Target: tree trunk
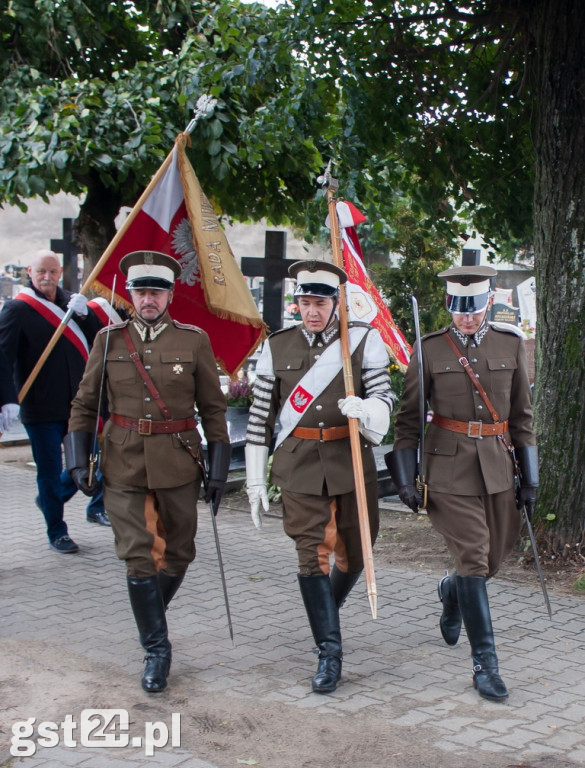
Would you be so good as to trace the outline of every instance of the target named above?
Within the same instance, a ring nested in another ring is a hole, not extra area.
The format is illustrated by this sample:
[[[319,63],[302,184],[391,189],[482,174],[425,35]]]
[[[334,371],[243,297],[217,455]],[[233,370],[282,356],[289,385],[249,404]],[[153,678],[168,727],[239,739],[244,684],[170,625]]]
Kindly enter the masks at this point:
[[[551,553],[568,558],[582,542],[585,498],[585,209],[585,60],[583,44],[585,37],[585,6],[581,0],[536,0],[530,12],[536,43],[534,60],[536,112],[535,119],[535,198],[534,202],[537,301],[538,310],[535,399],[541,470],[538,511],[541,520],[554,514],[552,522],[543,526]]]
[[[91,173],[87,181],[87,195],[81,206],[79,215],[75,223],[75,234],[78,251],[84,254],[84,281],[98,261],[112,239],[116,233],[115,220],[124,201],[121,192],[115,189],[105,187],[97,174]]]

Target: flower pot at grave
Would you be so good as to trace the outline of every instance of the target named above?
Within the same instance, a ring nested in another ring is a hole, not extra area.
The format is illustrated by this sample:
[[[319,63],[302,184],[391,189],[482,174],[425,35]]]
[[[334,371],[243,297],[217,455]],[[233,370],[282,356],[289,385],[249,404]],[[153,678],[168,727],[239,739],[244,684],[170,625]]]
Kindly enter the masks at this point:
[[[227,405],[226,416],[227,420],[239,418],[240,419],[249,413],[249,406],[231,406]]]

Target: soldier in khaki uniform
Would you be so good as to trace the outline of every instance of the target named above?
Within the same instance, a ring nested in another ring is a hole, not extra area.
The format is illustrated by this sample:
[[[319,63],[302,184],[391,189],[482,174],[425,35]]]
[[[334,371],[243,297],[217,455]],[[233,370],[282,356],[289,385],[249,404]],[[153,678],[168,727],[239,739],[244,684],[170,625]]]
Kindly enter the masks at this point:
[[[195,557],[196,505],[202,479],[200,469],[190,452],[198,453],[200,441],[195,414],[196,407],[208,443],[209,477],[206,501],[212,501],[217,510],[228,473],[230,450],[225,414],[226,405],[208,335],[199,328],[173,321],[168,313],[175,278],[180,274],[180,265],[171,257],[162,253],[138,251],[124,257],[120,264],[135,311],[134,319],[103,330],[97,336],[79,390],[73,402],[65,446],[67,468],[80,490],[91,496],[95,483],[89,483],[88,456],[90,442],[96,421],[105,358],[105,390],[110,416],[104,427],[101,463],[104,484],[105,500],[115,536],[117,557],[126,561],[130,601],[146,655],[142,686],[148,692],[163,691],[172,660],[165,611]],[[133,347],[161,398],[152,393],[132,359]]]
[[[424,441],[424,472],[428,487],[427,511],[433,527],[441,533],[455,561],[457,571],[439,581],[439,596],[444,606],[439,628],[448,645],[457,644],[463,618],[472,652],[474,685],[483,697],[499,702],[509,695],[499,674],[486,583],[510,552],[520,533],[521,519],[514,491],[514,463],[509,449],[513,446],[522,472],[518,503],[532,513],[538,482],[538,461],[525,350],[522,335],[511,326],[486,321],[490,297],[490,279],[498,273],[492,267],[455,267],[440,273],[447,285],[447,306],[453,317],[452,325],[422,338],[424,400],[433,414]],[[406,375],[403,400],[396,417],[394,450],[385,457],[402,501],[415,511],[424,503],[415,485],[419,422],[418,359],[413,356]],[[495,422],[483,397],[462,366],[465,357],[500,419]],[[449,344],[447,336],[455,343],[456,353]]]
[[[254,524],[261,526],[260,502],[267,511],[266,466],[277,415],[280,422],[270,479],[282,489],[284,530],[295,541],[299,564],[299,585],[314,638],[319,650],[318,670],[312,681],[312,690],[321,693],[334,691],[341,674],[342,647],[338,610],[359,578],[363,564],[347,417],[358,418],[363,439],[361,447],[372,542],[376,538],[379,527],[376,468],[372,448],[387,432],[393,400],[388,370],[388,356],[378,331],[363,323],[350,323],[349,334],[356,396],[345,398],[338,321],[336,317],[340,281],[348,280],[344,271],[331,264],[314,260],[293,263],[288,272],[298,280],[295,292],[303,323],[272,334],[265,344],[257,365],[253,400],[248,423],[246,453],[247,488]],[[336,562],[330,572],[330,556]]]

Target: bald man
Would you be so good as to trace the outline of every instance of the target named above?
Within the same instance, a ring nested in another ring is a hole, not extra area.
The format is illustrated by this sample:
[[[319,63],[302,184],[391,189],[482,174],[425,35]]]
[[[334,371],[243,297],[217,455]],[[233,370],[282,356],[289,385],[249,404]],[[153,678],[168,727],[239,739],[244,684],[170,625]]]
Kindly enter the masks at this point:
[[[67,473],[63,472],[61,445],[67,430],[71,402],[76,393],[83,374],[90,346],[101,324],[96,315],[88,309],[86,297],[62,289],[59,284],[63,272],[59,256],[50,250],[39,250],[27,268],[29,278],[28,283],[13,300],[5,303],[0,315],[0,347],[9,362],[17,392],[21,389],[70,306],[74,314],[21,404],[20,417],[29,437],[37,471],[38,495],[36,501],[44,515],[49,543],[53,550],[62,554],[76,553],[80,547],[69,537],[64,515],[64,503],[77,491]],[[101,494],[90,502],[87,512],[88,520],[108,525]]]

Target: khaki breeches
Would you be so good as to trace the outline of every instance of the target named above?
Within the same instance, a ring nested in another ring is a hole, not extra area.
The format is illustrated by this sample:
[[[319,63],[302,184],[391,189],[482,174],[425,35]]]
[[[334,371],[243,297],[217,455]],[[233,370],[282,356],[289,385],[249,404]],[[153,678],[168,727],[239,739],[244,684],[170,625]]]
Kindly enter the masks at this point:
[[[302,494],[282,490],[284,532],[295,541],[301,575],[314,575],[328,574],[330,569],[330,555],[334,556],[335,564],[344,573],[359,573],[363,568],[363,558],[355,492],[336,496]],[[379,525],[377,483],[366,484],[366,492],[372,544],[376,541]]]
[[[171,576],[183,575],[196,556],[195,537],[197,529],[197,501],[201,482],[197,480],[182,486],[174,488],[152,490],[142,487],[125,486],[104,482],[104,499],[115,537],[115,546],[117,557],[126,562],[128,575],[137,578],[144,578],[156,575],[162,568]]]
[[[521,513],[517,508],[513,489],[496,494],[477,496],[459,496],[429,491],[427,506],[428,516],[433,527],[442,535],[449,550],[455,561],[457,573],[461,576],[472,576],[491,577],[496,573],[505,557],[511,552],[519,536],[522,522]]]

